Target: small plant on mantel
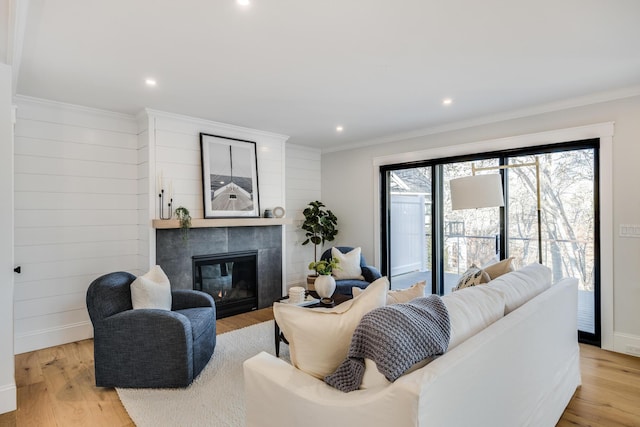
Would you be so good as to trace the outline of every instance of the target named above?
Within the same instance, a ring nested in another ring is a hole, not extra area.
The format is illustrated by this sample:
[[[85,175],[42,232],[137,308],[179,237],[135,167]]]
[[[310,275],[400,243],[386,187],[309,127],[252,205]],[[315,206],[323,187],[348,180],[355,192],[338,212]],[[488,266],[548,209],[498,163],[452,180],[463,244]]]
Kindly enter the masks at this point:
[[[188,239],[189,228],[191,227],[191,218],[190,213],[188,209],[182,206],[176,208],[174,212],[176,216],[179,221],[180,227],[182,231],[182,236],[184,241],[187,241]]]

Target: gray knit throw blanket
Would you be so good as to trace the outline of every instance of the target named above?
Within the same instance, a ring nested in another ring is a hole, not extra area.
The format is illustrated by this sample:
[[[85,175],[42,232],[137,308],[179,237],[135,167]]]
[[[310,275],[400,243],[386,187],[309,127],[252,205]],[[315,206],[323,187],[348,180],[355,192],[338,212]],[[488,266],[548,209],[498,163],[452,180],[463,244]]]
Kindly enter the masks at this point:
[[[347,358],[334,373],[325,377],[326,383],[344,392],[356,391],[362,382],[365,369],[365,357],[375,362],[379,371],[392,383],[415,364],[431,357],[443,354],[447,349],[450,336],[450,322],[448,312],[440,297],[435,294],[425,297],[417,298],[407,303],[398,304],[377,308],[364,315],[354,332]]]

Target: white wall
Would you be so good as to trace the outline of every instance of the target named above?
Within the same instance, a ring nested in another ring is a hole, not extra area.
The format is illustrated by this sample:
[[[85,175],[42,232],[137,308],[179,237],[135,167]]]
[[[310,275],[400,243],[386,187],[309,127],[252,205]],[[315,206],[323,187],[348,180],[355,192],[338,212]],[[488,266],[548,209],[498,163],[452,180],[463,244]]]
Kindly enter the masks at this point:
[[[91,337],[92,331],[85,304],[86,289],[92,280],[105,273],[122,270],[136,272],[138,268],[138,157],[137,124],[133,117],[80,107],[16,96],[17,116],[15,138],[15,263],[22,266],[22,274],[17,276],[15,286],[15,352],[19,353]]]
[[[285,226],[287,247],[286,256],[286,281],[288,287],[296,285],[305,284],[308,271],[307,266],[313,259],[313,245],[309,244],[304,246],[301,245],[305,238],[304,233],[300,228],[304,219],[302,212],[309,202],[321,199],[321,154],[320,150],[295,145],[287,144],[286,149],[286,202],[287,216],[294,219],[293,224]]]
[[[13,128],[11,96],[11,68],[0,63],[0,201],[0,236],[0,287],[0,413],[10,412],[16,409],[16,387],[14,377],[13,306],[14,283],[13,244]]]
[[[620,224],[640,224],[640,198],[629,193],[629,183],[640,183],[640,170],[637,166],[637,160],[640,156],[640,97],[636,96],[619,100],[579,107],[453,131],[434,134],[367,147],[324,154],[322,158],[322,200],[333,208],[341,223],[341,240],[356,242],[363,247],[363,253],[368,260],[375,261],[375,237],[380,229],[374,218],[375,202],[374,183],[377,178],[373,165],[375,158],[401,153],[409,153],[442,146],[444,152],[449,146],[546,131],[613,121],[616,125],[613,140],[613,194],[606,195],[609,200],[613,200],[613,228],[601,232],[613,234],[613,285],[609,284],[613,289],[613,337],[603,337],[603,344],[606,339],[613,341],[612,350],[630,353],[628,345],[640,348],[640,284],[639,278],[640,239],[619,238],[617,230]],[[476,151],[483,152],[483,146],[479,143]],[[341,191],[328,191],[337,188]]]

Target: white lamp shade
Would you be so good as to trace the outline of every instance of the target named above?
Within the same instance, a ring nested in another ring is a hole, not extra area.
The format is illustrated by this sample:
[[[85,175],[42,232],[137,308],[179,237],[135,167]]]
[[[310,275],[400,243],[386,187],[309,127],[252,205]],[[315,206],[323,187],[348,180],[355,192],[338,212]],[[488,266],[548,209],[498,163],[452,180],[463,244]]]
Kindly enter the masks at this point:
[[[488,174],[484,175],[476,175],[460,178],[450,180],[450,185],[452,205],[452,210],[494,207],[504,206],[504,200],[502,188],[501,177],[499,174]]]

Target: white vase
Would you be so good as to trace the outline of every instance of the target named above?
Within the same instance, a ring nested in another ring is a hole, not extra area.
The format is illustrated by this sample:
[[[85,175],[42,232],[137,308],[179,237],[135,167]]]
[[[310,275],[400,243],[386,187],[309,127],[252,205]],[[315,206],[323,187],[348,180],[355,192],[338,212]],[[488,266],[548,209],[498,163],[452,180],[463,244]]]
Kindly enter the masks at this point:
[[[334,292],[336,287],[336,283],[334,278],[330,275],[319,275],[316,279],[314,285],[315,285],[315,289],[318,294],[321,298],[330,298]]]

